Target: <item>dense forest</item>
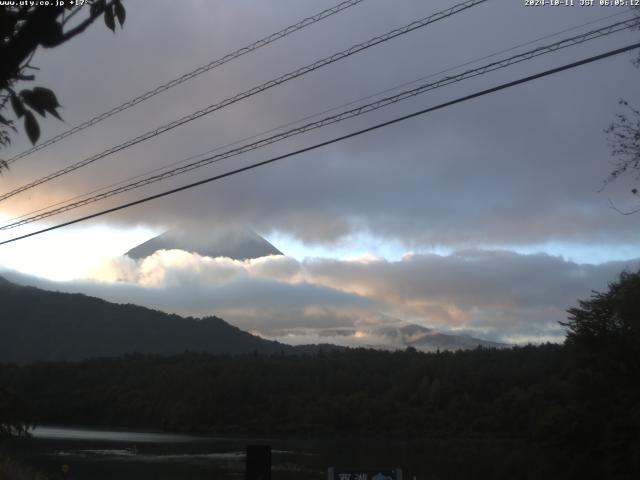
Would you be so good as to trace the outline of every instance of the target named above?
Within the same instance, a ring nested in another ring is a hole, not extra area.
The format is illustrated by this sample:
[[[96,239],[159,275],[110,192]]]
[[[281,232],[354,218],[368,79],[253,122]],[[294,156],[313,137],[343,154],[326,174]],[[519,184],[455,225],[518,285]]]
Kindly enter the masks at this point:
[[[213,356],[202,354],[186,354],[170,357],[133,355],[122,358],[86,360],[78,363],[43,363],[26,366],[4,365],[0,370],[0,384],[10,387],[29,408],[30,422],[214,433],[268,433],[382,435],[445,437],[487,437],[501,439],[519,439],[555,455],[566,469],[565,459],[575,459],[580,472],[631,471],[629,465],[638,466],[640,394],[637,378],[625,378],[585,364],[566,346],[546,345],[505,350],[478,350],[425,354],[410,350],[396,353],[367,350],[357,350],[298,356],[280,355]]]
[[[5,365],[0,371],[0,384],[12,386],[31,406],[34,422],[148,428],[174,431],[229,432],[331,433],[336,432],[415,434],[481,434],[487,432],[518,436],[533,426],[542,427],[548,416],[559,414],[547,410],[549,397],[558,393],[574,404],[580,395],[567,384],[567,354],[561,346],[548,345],[507,350],[480,350],[452,353],[426,354],[410,351],[392,353],[372,350],[356,350],[304,356],[281,355],[215,356],[200,354],[183,354],[171,357],[132,355],[121,358],[87,360],[79,363],[40,363],[22,367]]]
[[[640,466],[640,274],[623,273],[607,292],[595,294],[569,311],[566,344],[450,352],[422,353],[412,349],[396,352],[359,349],[287,355],[283,353],[231,355],[188,353],[171,356],[135,354],[122,357],[0,366],[0,384],[6,405],[0,411],[24,423],[66,424],[211,433],[252,433],[322,435],[413,436],[423,438],[483,438],[497,441],[512,440],[528,447],[521,451],[522,462],[533,467],[518,478],[548,478],[542,465],[552,469],[556,478],[632,478]]]

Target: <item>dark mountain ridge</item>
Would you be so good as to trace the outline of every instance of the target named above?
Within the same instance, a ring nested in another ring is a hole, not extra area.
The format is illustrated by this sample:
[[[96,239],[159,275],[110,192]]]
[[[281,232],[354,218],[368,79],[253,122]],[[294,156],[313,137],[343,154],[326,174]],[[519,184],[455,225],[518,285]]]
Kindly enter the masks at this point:
[[[28,363],[33,361],[74,360],[92,357],[118,356],[129,353],[143,353],[168,355],[190,351],[216,354],[269,353],[303,351],[319,347],[294,347],[257,337],[241,330],[216,317],[208,317],[201,319],[187,318],[130,304],[116,304],[82,294],[47,291],[32,287],[15,285],[0,276],[0,362]]]

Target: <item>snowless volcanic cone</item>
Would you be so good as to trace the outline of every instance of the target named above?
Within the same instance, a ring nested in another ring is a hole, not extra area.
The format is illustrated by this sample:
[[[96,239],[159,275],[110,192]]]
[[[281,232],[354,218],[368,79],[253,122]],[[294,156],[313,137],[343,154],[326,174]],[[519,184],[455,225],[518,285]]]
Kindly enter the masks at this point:
[[[270,255],[281,255],[283,254],[264,238],[248,228],[233,228],[220,230],[213,232],[192,231],[184,229],[179,230],[173,229],[151,239],[133,248],[125,254],[129,257],[136,260],[147,257],[159,250],[170,250],[175,249],[210,257],[226,257],[237,260],[243,260],[262,257]]]

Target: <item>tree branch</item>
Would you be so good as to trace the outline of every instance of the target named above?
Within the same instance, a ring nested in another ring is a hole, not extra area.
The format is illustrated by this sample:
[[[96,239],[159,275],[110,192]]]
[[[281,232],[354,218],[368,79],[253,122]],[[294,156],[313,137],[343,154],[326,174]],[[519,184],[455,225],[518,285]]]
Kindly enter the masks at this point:
[[[58,42],[47,47],[53,47],[58,46],[83,32],[99,17],[108,9],[112,7],[114,0],[112,0],[104,4],[98,4],[94,12],[90,13],[89,17],[68,31],[63,33]],[[76,10],[69,16],[67,20],[73,16],[79,10]]]
[[[73,10],[70,14],[66,16],[62,23],[63,26],[69,21],[79,12],[80,12],[83,7],[81,6],[79,6],[74,9]]]

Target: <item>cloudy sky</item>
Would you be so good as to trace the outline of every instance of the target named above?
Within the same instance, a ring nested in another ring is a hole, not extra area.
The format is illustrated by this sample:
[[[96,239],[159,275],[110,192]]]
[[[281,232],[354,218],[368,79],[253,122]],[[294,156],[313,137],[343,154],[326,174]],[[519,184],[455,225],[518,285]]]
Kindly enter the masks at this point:
[[[620,97],[640,106],[639,71],[631,65],[632,54],[624,54],[445,109],[151,203],[9,245],[0,246],[0,267],[15,280],[61,290],[77,291],[188,315],[215,314],[247,330],[287,341],[326,341],[339,331],[352,342],[373,342],[365,337],[372,326],[407,322],[509,342],[561,340],[564,311],[595,289],[603,289],[623,268],[637,269],[640,256],[640,217],[616,214],[609,202],[624,210],[637,206],[629,192],[633,177],[602,187],[613,166],[604,130],[620,110]],[[371,95],[433,74],[431,81],[631,16],[624,9],[608,7],[525,7],[524,1],[490,0],[485,3],[237,103],[1,203],[0,217],[3,221]],[[63,107],[64,123],[49,119],[41,124],[44,139],[195,68],[338,2],[334,0],[202,1],[127,1],[126,27],[114,35],[100,23],[61,48],[39,51],[32,62],[39,67],[36,84],[54,88]],[[367,0],[359,5],[203,75],[85,131],[19,161],[0,177],[0,189],[5,192],[164,124],[363,41],[453,5],[453,1]],[[638,41],[640,31],[620,33],[434,91],[383,110],[306,134],[43,222],[0,233],[2,240],[322,141],[517,78]],[[121,255],[133,246],[169,228],[196,229],[201,236],[232,225],[247,225],[271,241],[286,257],[267,257],[244,262],[167,250],[137,263]],[[461,68],[461,64],[591,22],[587,25]],[[29,147],[23,135],[3,154],[6,158]]]

